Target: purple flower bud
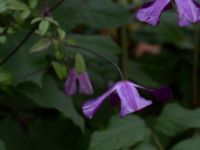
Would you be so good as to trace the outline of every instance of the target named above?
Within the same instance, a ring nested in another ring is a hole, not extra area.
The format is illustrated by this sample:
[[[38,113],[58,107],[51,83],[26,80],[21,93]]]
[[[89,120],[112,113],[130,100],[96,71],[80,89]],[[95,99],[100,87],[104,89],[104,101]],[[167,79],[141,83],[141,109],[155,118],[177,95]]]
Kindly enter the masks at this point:
[[[78,90],[81,94],[90,95],[93,93],[93,88],[87,72],[86,71],[79,74],[77,72],[75,69],[71,69],[69,72],[68,77],[65,84],[65,91],[67,94],[68,95],[72,95],[76,93]],[[79,89],[77,89],[77,88],[79,84]]]
[[[129,81],[123,80],[125,81],[120,81],[115,84],[107,91],[102,95],[98,97],[95,99],[89,100],[84,103],[82,107],[83,112],[85,116],[91,119],[94,115],[95,113],[103,102],[108,96],[115,96],[113,100],[114,100],[114,103],[120,100],[121,108],[120,115],[123,116],[142,109],[152,104],[152,101],[150,100],[144,99],[146,98],[141,97],[137,89],[138,88],[142,89],[149,92],[150,93],[157,98],[170,98],[172,92],[171,92],[170,88],[162,88],[157,90],[149,89],[142,87]]]

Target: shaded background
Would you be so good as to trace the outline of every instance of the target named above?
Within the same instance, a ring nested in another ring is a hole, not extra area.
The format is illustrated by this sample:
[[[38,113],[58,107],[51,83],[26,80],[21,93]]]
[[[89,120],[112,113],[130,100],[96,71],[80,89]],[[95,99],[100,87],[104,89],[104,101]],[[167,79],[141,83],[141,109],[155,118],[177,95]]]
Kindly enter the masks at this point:
[[[199,25],[197,24],[182,28],[177,25],[177,18],[176,7],[169,11],[163,13],[159,26],[153,27],[149,25],[138,22],[135,17],[135,12],[143,3],[143,1],[137,0],[121,0],[117,1],[111,0],[65,0],[60,6],[53,11],[51,17],[59,23],[59,27],[66,32],[65,40],[98,52],[110,58],[119,64],[126,78],[143,86],[153,88],[158,88],[164,85],[169,85],[173,91],[173,98],[169,101],[157,101],[150,97],[154,101],[153,105],[129,116],[122,118],[118,116],[119,108],[110,106],[109,99],[102,106],[92,120],[85,119],[81,111],[81,105],[87,99],[96,97],[106,91],[110,82],[115,82],[119,80],[119,76],[114,67],[103,59],[85,51],[70,48],[63,45],[62,49],[68,59],[73,59],[75,54],[78,52],[84,56],[86,63],[88,72],[94,86],[94,94],[91,96],[84,96],[79,94],[69,97],[64,92],[64,84],[67,77],[67,74],[60,78],[58,70],[52,65],[52,61],[56,62],[65,66],[69,62],[58,59],[57,49],[53,46],[48,46],[38,52],[30,53],[31,47],[38,41],[52,33],[53,35],[53,29],[50,27],[45,35],[33,34],[11,58],[0,66],[0,150],[120,150],[189,150],[200,150],[200,137],[198,128],[200,128],[199,92],[197,87],[199,72],[198,62],[195,60],[198,56],[199,44]],[[14,10],[5,10],[4,0],[0,0],[0,27],[12,29],[12,32],[1,32],[0,37],[0,60],[2,61],[24,37],[32,27],[31,20],[40,16],[43,10],[54,5],[56,1],[48,1],[38,2],[37,6],[32,9],[28,1],[20,1],[30,7],[31,13],[26,19],[18,19],[16,16],[20,14]],[[44,41],[40,46],[45,45]]]

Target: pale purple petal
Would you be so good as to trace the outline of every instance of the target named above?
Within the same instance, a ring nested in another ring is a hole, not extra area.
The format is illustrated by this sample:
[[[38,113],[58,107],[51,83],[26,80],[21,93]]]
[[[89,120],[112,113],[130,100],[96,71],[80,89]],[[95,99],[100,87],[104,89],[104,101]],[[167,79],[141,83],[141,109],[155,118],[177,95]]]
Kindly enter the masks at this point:
[[[69,72],[65,85],[65,91],[67,95],[72,95],[76,93],[77,89],[77,83],[76,85],[77,75],[78,75],[75,69],[71,69]]]
[[[177,5],[179,17],[179,25],[182,26],[186,26],[190,24],[195,23],[200,21],[200,7],[195,0],[175,0],[176,5]]]
[[[161,14],[165,9],[171,5],[171,0],[153,0],[153,1],[146,4],[140,9],[137,11],[136,15],[137,19],[143,22],[146,22],[152,25],[157,25],[159,22]]]
[[[93,88],[92,84],[90,80],[87,72],[85,72],[81,73],[79,76],[78,74],[79,88],[79,92],[83,94],[90,95],[93,93]]]
[[[117,87],[117,94],[118,94],[121,101],[121,113],[120,111],[121,116],[124,116],[130,113],[137,111],[153,103],[149,100],[147,100],[141,97],[138,92],[136,88],[133,86],[132,86],[131,82],[126,81],[122,81]]]
[[[110,89],[102,95],[95,99],[89,100],[88,100],[83,104],[82,109],[83,112],[85,116],[91,119],[92,119],[93,116],[96,112],[102,103],[115,89],[115,87],[114,87]]]

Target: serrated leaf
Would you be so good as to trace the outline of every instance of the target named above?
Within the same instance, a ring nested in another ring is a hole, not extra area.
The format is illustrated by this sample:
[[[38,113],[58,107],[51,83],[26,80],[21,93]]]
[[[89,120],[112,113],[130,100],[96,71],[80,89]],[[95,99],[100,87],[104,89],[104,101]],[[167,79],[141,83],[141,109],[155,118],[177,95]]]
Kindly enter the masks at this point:
[[[42,39],[41,39],[34,44],[30,50],[31,53],[41,51],[46,49],[50,47],[52,43],[52,40],[49,38],[44,38]]]
[[[155,125],[156,130],[168,136],[174,136],[188,129],[193,128],[200,128],[200,109],[193,110],[189,110],[184,108],[178,104],[177,103],[173,103],[166,106],[160,116],[159,116],[157,121]]]
[[[113,117],[111,120],[107,129],[102,131],[95,131],[92,136],[92,139],[90,145],[90,149],[93,150],[116,150],[120,149],[127,148],[136,144],[143,141],[147,140],[150,136],[150,132],[146,126],[144,122],[140,117],[136,116],[128,116],[124,118],[117,117]]]
[[[86,67],[85,62],[83,56],[79,53],[77,53],[75,59],[75,67],[78,73],[82,73],[82,72],[86,71]]]
[[[36,84],[30,84],[32,83],[22,85],[19,87],[24,94],[40,106],[46,108],[52,108],[56,109],[72,120],[73,120],[73,122],[83,130],[84,130],[84,122],[82,118],[77,112],[74,107],[73,103],[70,97],[68,97],[62,92],[58,89],[56,83],[48,76],[44,78],[43,83],[43,88],[39,88]]]
[[[44,19],[44,20],[41,21],[39,25],[39,31],[42,36],[44,36],[46,33],[49,27],[49,21]]]
[[[63,79],[66,78],[67,74],[67,70],[65,66],[60,64],[60,63],[53,61],[52,64],[53,67],[55,72],[56,72],[57,75],[59,79]]]
[[[37,2],[39,1],[35,0],[29,0],[29,4],[30,8],[35,8],[37,6]]]
[[[199,150],[200,148],[200,136],[196,136],[198,137],[192,137],[194,138],[184,140],[175,145],[172,149],[173,150]]]

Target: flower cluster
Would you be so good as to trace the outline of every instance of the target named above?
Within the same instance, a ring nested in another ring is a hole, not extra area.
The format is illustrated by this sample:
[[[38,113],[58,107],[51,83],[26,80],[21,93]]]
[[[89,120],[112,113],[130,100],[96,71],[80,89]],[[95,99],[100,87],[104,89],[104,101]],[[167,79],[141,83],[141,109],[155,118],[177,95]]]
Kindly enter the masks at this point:
[[[108,96],[111,96],[111,100],[112,104],[117,104],[119,101],[121,104],[121,108],[120,115],[123,116],[134,112],[142,109],[152,104],[152,101],[146,99],[139,94],[138,89],[144,90],[145,91],[152,95],[155,99],[160,100],[168,100],[172,95],[172,93],[169,87],[164,87],[157,89],[158,90],[145,88],[134,83],[126,80],[122,80],[118,82],[117,82],[102,95],[96,98],[97,99],[88,100],[84,103],[82,108],[85,116],[91,119],[94,115],[95,113],[103,102]],[[71,69],[68,76],[65,86],[65,91],[68,95],[72,95],[76,93],[77,89],[77,85],[79,85],[79,91],[80,93],[89,95],[93,93],[93,88],[90,80],[88,75],[86,71],[80,74],[79,75],[75,69]]]
[[[159,24],[161,13],[162,15],[162,12],[168,9],[172,8],[172,3],[175,3],[177,7],[178,13],[178,22],[180,26],[186,26],[191,24],[194,23],[200,22],[200,5],[194,0],[154,0],[152,1],[147,3],[143,5],[143,7],[137,11],[136,16],[140,21],[148,23],[152,25],[156,25]]]

